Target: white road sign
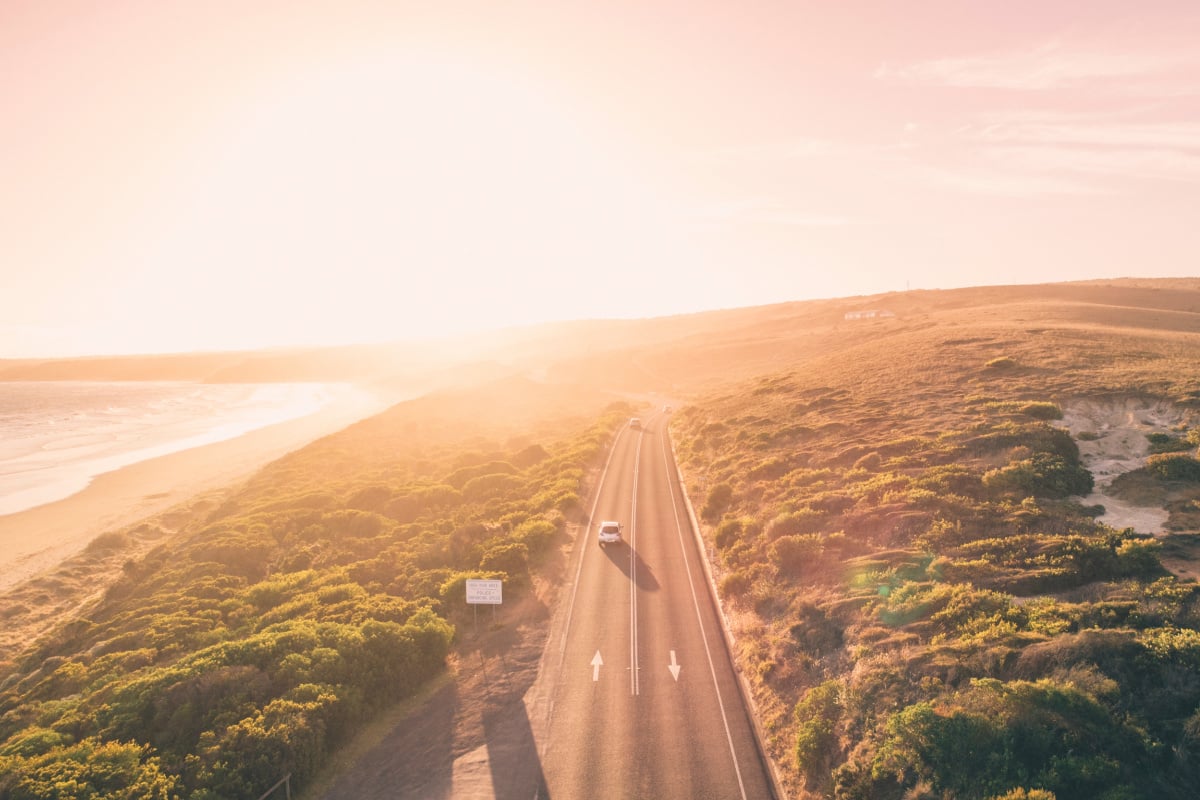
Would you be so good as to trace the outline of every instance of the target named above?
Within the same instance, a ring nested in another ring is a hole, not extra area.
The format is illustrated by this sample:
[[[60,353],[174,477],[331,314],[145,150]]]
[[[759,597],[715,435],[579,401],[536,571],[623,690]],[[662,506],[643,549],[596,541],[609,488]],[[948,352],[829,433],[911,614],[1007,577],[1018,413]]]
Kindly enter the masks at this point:
[[[498,579],[466,579],[466,599],[469,604],[487,604],[496,605],[502,603],[502,581]]]

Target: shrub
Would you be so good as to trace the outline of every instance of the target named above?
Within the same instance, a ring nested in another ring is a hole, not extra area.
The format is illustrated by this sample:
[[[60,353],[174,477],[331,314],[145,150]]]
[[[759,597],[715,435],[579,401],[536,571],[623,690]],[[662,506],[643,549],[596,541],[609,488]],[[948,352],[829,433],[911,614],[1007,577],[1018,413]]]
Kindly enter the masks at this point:
[[[815,510],[806,508],[793,512],[784,512],[775,517],[766,527],[766,535],[771,539],[798,534],[819,532],[828,515]]]
[[[1033,783],[1064,798],[1094,798],[1130,788],[1123,779],[1130,765],[1146,762],[1149,744],[1135,725],[1113,714],[1101,702],[1076,686],[1047,679],[1035,682],[976,679],[968,690],[942,703],[921,702],[907,707],[888,718],[885,738],[876,753],[871,772],[876,779],[926,780],[936,793],[957,797],[995,796],[1022,784]]]
[[[524,448],[512,457],[512,462],[518,467],[524,469],[530,467],[543,461],[550,457],[548,452],[541,444],[533,444]]]
[[[824,551],[824,547],[819,536],[815,534],[793,535],[780,537],[770,546],[769,554],[772,560],[782,569],[788,572],[796,573],[812,566],[822,558]]]
[[[465,500],[472,502],[476,502],[499,495],[510,494],[522,488],[524,481],[517,475],[499,472],[479,476],[469,479],[461,488],[462,495]]]
[[[1150,452],[1153,454],[1185,452],[1192,449],[1192,445],[1185,440],[1170,436],[1170,435],[1158,432],[1146,434],[1150,447]]]
[[[1094,485],[1094,480],[1090,472],[1076,462],[1069,461],[1059,455],[1043,452],[1034,454],[1031,458],[1011,463],[1005,467],[988,471],[983,477],[983,484],[987,488],[1042,497],[1061,497],[1090,494]]]
[[[124,549],[131,543],[130,537],[124,531],[111,531],[101,534],[90,541],[86,548],[86,552],[95,554]]]
[[[381,512],[391,498],[393,492],[389,487],[381,485],[372,485],[360,489],[351,494],[346,503],[347,507],[358,510]]]
[[[517,468],[508,462],[492,461],[487,463],[460,468],[445,478],[445,483],[461,491],[469,481],[484,476],[505,474],[512,475],[518,472]]]
[[[104,742],[90,738],[73,745],[28,758],[0,759],[0,790],[6,798],[21,799],[71,797],[104,799],[131,798],[150,800],[169,800],[178,796],[176,792],[177,778],[163,770],[158,758],[149,755],[149,748],[134,743]]]
[[[1147,460],[1146,469],[1161,479],[1192,482],[1200,482],[1200,461],[1193,457],[1173,454],[1151,455]]]
[[[713,540],[716,547],[720,549],[726,549],[730,547],[739,540],[743,531],[743,525],[740,519],[733,517],[726,517],[719,525],[714,534]]]
[[[701,516],[704,521],[712,523],[720,519],[731,503],[733,495],[733,488],[727,483],[719,483],[713,486],[701,511]]]
[[[853,463],[853,469],[861,469],[869,471],[876,471],[882,466],[882,456],[877,452],[873,451],[862,456]]]
[[[736,570],[727,574],[721,581],[720,589],[723,596],[730,598],[737,598],[744,597],[750,590],[752,582],[749,576],[746,572],[740,570]]]
[[[1027,416],[1037,419],[1044,420],[1060,420],[1064,417],[1061,409],[1056,403],[1041,401],[1035,401],[1024,404],[1019,411]]]
[[[780,457],[769,457],[746,472],[746,479],[750,481],[773,480],[780,478],[791,470],[791,460]]]
[[[529,553],[535,555],[544,552],[554,540],[558,532],[558,528],[548,520],[539,518],[527,521],[519,525],[513,533],[513,539],[524,543]]]
[[[369,538],[379,535],[383,530],[385,524],[392,521],[373,512],[350,509],[328,512],[323,518],[323,523],[326,529],[336,536],[346,536],[358,538]]]
[[[1148,576],[1161,571],[1162,567],[1159,558],[1159,554],[1162,548],[1161,542],[1149,539],[1139,539],[1131,538],[1124,541],[1118,546],[1117,553],[1120,574],[1131,577]]]
[[[1016,788],[1002,795],[996,795],[988,800],[1057,800],[1056,795],[1052,792],[1042,789],[1036,789]]]
[[[522,542],[511,541],[492,545],[483,555],[480,561],[480,568],[489,571],[502,571],[515,580],[523,580],[528,572],[528,547]]]
[[[829,779],[829,766],[836,751],[837,740],[834,731],[841,712],[839,698],[842,686],[836,681],[828,681],[809,690],[796,705],[793,714],[796,727],[795,757],[797,765],[806,782],[806,787],[815,789]]]
[[[1061,420],[1063,415],[1060,407],[1053,402],[1041,401],[994,401],[986,403],[986,408],[1002,413],[1022,415],[1041,420]]]
[[[990,360],[986,362],[985,366],[990,369],[999,370],[1004,370],[1011,369],[1017,366],[1017,362],[1013,358],[1006,356],[1001,356]]]

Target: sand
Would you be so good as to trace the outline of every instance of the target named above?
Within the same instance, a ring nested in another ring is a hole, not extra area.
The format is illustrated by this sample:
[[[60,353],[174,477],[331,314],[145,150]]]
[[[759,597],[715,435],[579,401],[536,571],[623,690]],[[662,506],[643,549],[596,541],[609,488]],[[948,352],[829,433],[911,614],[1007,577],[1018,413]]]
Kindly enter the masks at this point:
[[[363,389],[345,386],[328,406],[315,414],[265,427],[232,439],[190,449],[131,465],[97,477],[86,489],[64,500],[0,517],[0,594],[53,568],[85,548],[98,535],[129,526],[205,492],[226,487],[250,476],[264,465],[315,440],[383,409],[389,402]]]
[[[1139,397],[1115,397],[1099,399],[1078,399],[1065,405],[1062,424],[1076,439],[1083,465],[1091,471],[1095,479],[1095,491],[1081,500],[1085,505],[1102,504],[1106,512],[1098,520],[1118,530],[1129,527],[1140,533],[1163,537],[1169,515],[1167,509],[1160,507],[1138,506],[1110,495],[1108,491],[1114,478],[1144,465],[1150,452],[1149,433],[1174,433],[1185,420],[1185,415],[1180,409],[1165,401]]]

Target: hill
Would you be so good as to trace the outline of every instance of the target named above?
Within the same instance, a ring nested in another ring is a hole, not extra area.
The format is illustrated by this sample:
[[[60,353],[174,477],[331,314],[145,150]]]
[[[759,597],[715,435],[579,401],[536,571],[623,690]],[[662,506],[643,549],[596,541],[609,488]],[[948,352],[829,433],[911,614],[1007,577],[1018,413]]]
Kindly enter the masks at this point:
[[[1036,789],[1064,798],[1190,796],[1196,779],[1200,709],[1200,595],[1193,556],[1200,531],[1200,464],[1193,455],[1200,440],[1199,295],[1191,284],[1170,286],[1099,284],[984,289],[893,298],[894,317],[845,323],[825,334],[826,351],[698,399],[674,418],[679,456],[701,505],[728,615],[777,759],[797,797],[1022,797]],[[1145,530],[1114,524],[1095,498],[1098,445],[1124,437],[1141,452],[1120,476],[1101,475],[1111,496],[1161,510],[1162,524]]]
[[[444,387],[277,460],[246,484],[175,511],[174,534],[146,553],[137,546],[148,530],[115,531],[94,542],[90,556],[122,564],[121,577],[69,623],[0,662],[0,797],[35,797],[69,780],[99,797],[257,796],[289,769],[302,788],[365,721],[434,682],[460,640],[462,583],[470,576],[504,576],[531,615],[552,604],[595,466],[615,425],[652,394],[682,405],[671,424],[679,459],[703,520],[725,611],[775,759],[796,797],[1187,797],[1200,772],[1200,608],[1193,555],[1200,532],[1200,465],[1194,457],[1200,394],[1200,280],[1096,282],[887,294],[641,320],[568,322],[461,340],[441,351],[397,350],[347,365],[334,356],[306,379],[351,373]],[[0,376],[164,376],[166,361],[25,365]],[[243,357],[203,356],[172,374],[200,379],[299,375]],[[1101,496],[1162,514],[1153,531],[1115,523]],[[1126,435],[1134,453],[1115,474],[1107,445]],[[14,619],[20,610],[0,597],[0,618]],[[1137,418],[1117,432],[1114,412]]]

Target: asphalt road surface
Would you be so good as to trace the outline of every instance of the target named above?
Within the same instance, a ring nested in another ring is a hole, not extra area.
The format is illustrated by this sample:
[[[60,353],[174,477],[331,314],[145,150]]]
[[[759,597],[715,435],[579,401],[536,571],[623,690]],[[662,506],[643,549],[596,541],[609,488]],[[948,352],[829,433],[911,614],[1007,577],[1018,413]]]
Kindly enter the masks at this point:
[[[546,738],[541,749],[542,779],[535,795],[539,798],[730,798],[762,800],[773,796],[733,674],[678,482],[666,430],[666,414],[658,414],[620,432],[598,490],[587,537],[573,565],[574,582],[565,600],[569,607],[547,660],[554,677]],[[599,546],[595,532],[601,519],[623,522],[623,542]]]

